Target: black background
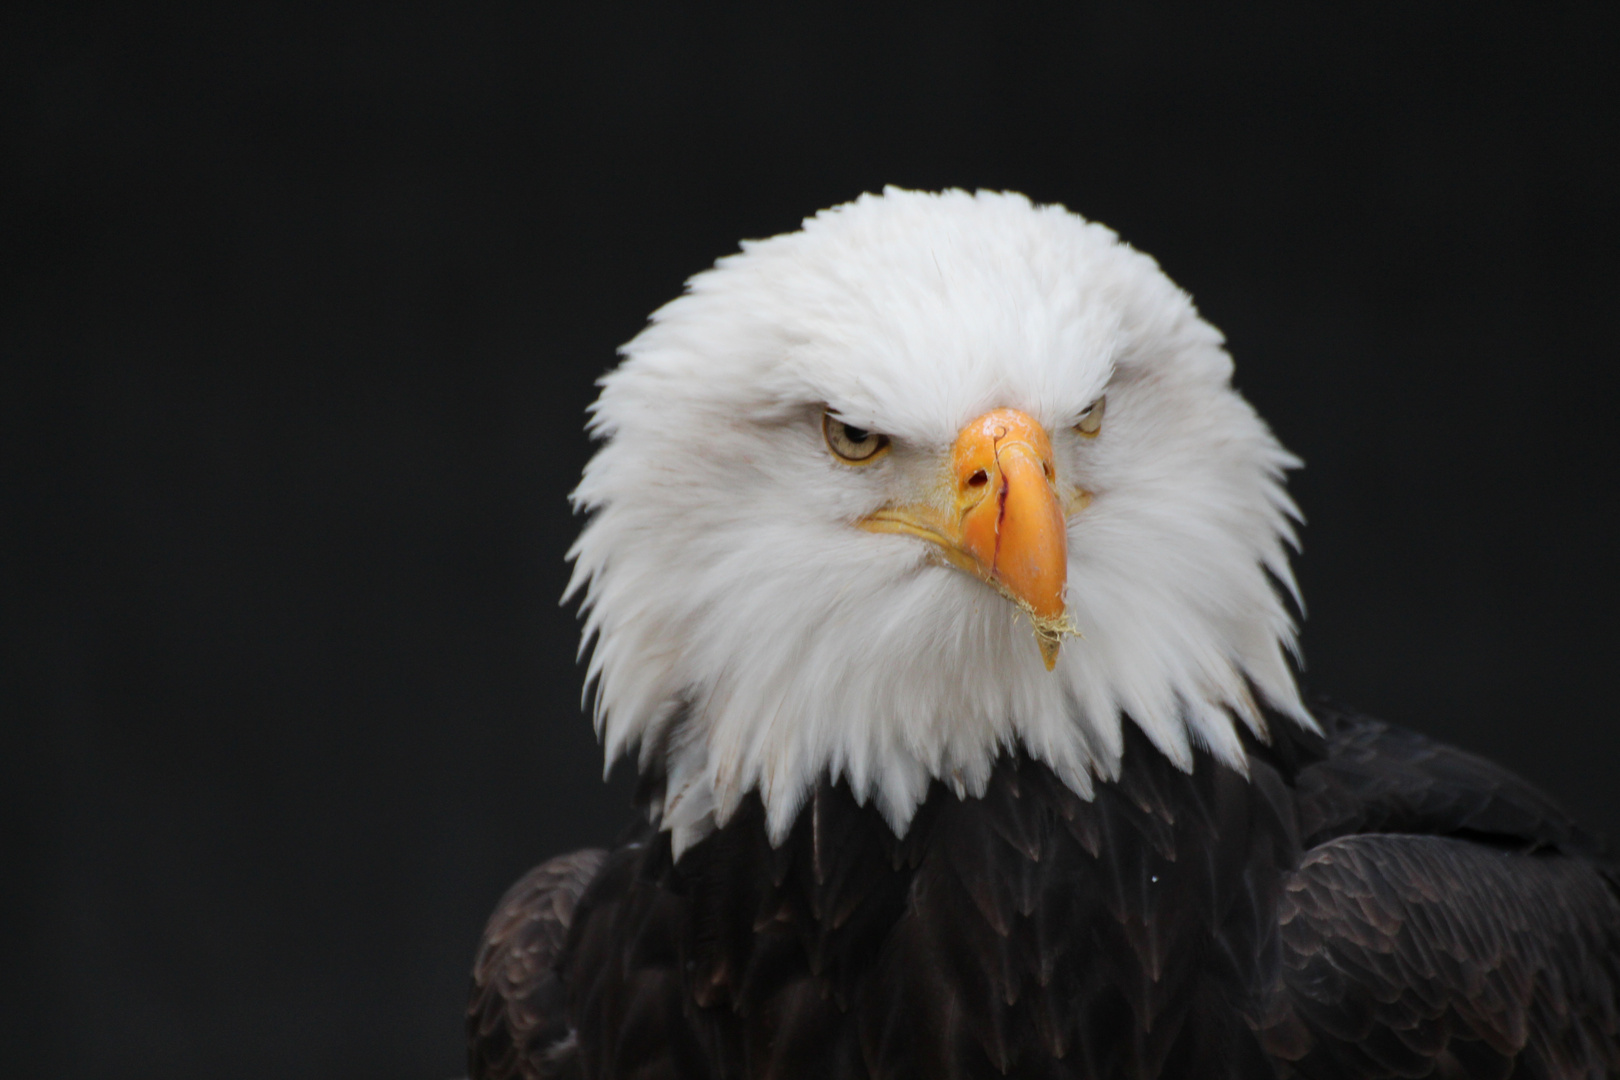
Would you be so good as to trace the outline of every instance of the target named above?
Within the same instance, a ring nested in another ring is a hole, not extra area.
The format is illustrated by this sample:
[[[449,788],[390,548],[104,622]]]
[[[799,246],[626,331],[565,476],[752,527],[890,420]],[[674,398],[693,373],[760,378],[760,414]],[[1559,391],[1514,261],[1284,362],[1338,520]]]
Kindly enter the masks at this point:
[[[739,239],[792,229],[805,214],[884,184],[1013,188],[1101,219],[1161,262],[1230,338],[1242,388],[1307,465],[1292,486],[1304,510],[1307,684],[1511,763],[1561,796],[1597,828],[1620,832],[1612,669],[1617,649],[1616,476],[1617,6],[1403,4],[1081,8],[744,6],[703,15],[647,4],[342,7],[311,15],[276,4],[13,10],[0,37],[3,92],[4,615],[5,972],[24,995],[2,1014],[6,1074],[77,1077],[448,1077],[458,1072],[464,975],[484,917],[505,884],[542,856],[612,835],[626,818],[625,783],[607,789],[579,697],[574,614],[558,606],[575,522],[564,499],[590,449],[580,427],[593,382],[650,311]]]

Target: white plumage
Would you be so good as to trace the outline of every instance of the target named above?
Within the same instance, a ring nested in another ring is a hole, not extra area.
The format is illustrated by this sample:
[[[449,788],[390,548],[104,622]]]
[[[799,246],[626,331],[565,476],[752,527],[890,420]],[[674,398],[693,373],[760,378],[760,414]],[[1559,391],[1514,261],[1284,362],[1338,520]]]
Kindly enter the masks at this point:
[[[1233,723],[1261,728],[1250,685],[1276,710],[1310,726],[1284,656],[1296,633],[1279,587],[1294,590],[1287,554],[1297,513],[1282,484],[1295,462],[1230,385],[1232,364],[1219,335],[1150,259],[1073,213],[1010,194],[889,190],[816,215],[800,231],[752,243],[691,280],[686,294],[659,310],[603,383],[590,428],[602,442],[573,498],[592,517],[575,546],[569,597],[582,591],[596,715],[608,762],[637,751],[644,772],[663,754],[668,783],[660,814],[678,853],[730,815],[745,794],[758,788],[778,843],[817,777],[843,778],[902,834],[933,777],[978,795],[1002,749],[1020,746],[1087,796],[1094,778],[1117,775],[1125,716],[1185,770],[1195,742],[1241,771],[1246,761]],[[1068,517],[1067,613],[1078,631],[1046,671],[1027,615],[982,581],[930,559],[924,540],[857,529],[859,518],[934,487],[962,425],[998,406],[1023,410],[1050,432],[1059,485],[1092,497]],[[840,464],[824,446],[820,420],[824,412],[891,438],[893,451],[863,469]],[[1082,410],[1106,392],[1107,413],[1097,439],[1071,430]]]

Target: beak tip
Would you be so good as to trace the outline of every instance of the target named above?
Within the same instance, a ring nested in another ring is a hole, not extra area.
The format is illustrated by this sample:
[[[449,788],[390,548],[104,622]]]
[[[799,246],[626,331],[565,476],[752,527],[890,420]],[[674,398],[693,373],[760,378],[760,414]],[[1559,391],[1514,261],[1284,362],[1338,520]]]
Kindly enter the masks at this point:
[[[1038,644],[1046,670],[1050,672],[1054,670],[1061,642],[1060,638],[1055,636],[1049,637],[1041,634],[1038,638]]]

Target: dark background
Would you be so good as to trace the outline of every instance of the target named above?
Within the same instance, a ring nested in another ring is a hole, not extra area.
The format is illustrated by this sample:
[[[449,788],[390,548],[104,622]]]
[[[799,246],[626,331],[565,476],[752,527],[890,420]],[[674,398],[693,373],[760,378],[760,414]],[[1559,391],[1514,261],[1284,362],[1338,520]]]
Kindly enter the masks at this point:
[[[906,11],[741,5],[729,14],[679,14],[653,4],[344,7],[307,15],[278,4],[11,10],[0,26],[4,545],[3,970],[23,995],[0,1015],[3,1072],[58,1077],[448,1077],[458,1072],[464,975],[484,917],[507,882],[549,853],[610,837],[626,819],[624,782],[608,790],[579,696],[574,614],[557,606],[575,522],[564,499],[590,449],[580,427],[594,381],[651,310],[738,239],[792,229],[805,214],[884,184],[1013,188],[1100,219],[1158,259],[1229,336],[1243,389],[1307,465],[1292,487],[1310,521],[1297,567],[1309,600],[1307,684],[1508,762],[1561,796],[1597,828],[1620,833],[1612,666],[1617,651],[1615,346],[1620,42],[1613,5],[1277,4],[1212,13],[1150,3],[1021,14],[942,4]]]

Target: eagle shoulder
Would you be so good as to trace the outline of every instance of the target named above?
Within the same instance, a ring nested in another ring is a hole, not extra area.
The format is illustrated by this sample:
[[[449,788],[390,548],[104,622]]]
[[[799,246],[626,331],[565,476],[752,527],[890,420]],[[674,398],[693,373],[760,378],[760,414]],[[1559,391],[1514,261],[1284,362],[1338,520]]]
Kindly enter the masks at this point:
[[[1303,848],[1298,864],[1284,873],[1277,911],[1279,959],[1260,1031],[1263,1044],[1284,1075],[1362,1078],[1403,1076],[1560,1078],[1620,1073],[1620,905],[1614,868],[1602,858],[1601,846],[1544,793],[1500,765],[1403,729],[1333,706],[1313,709],[1325,735],[1318,758],[1300,769],[1294,779]]]
[[[563,951],[578,902],[608,857],[602,849],[586,849],[551,859],[528,872],[502,896],[486,926],[475,961],[466,1018],[469,1075],[474,1080],[544,1080],[572,1075],[575,1035],[567,1015],[566,990],[555,968]]]

